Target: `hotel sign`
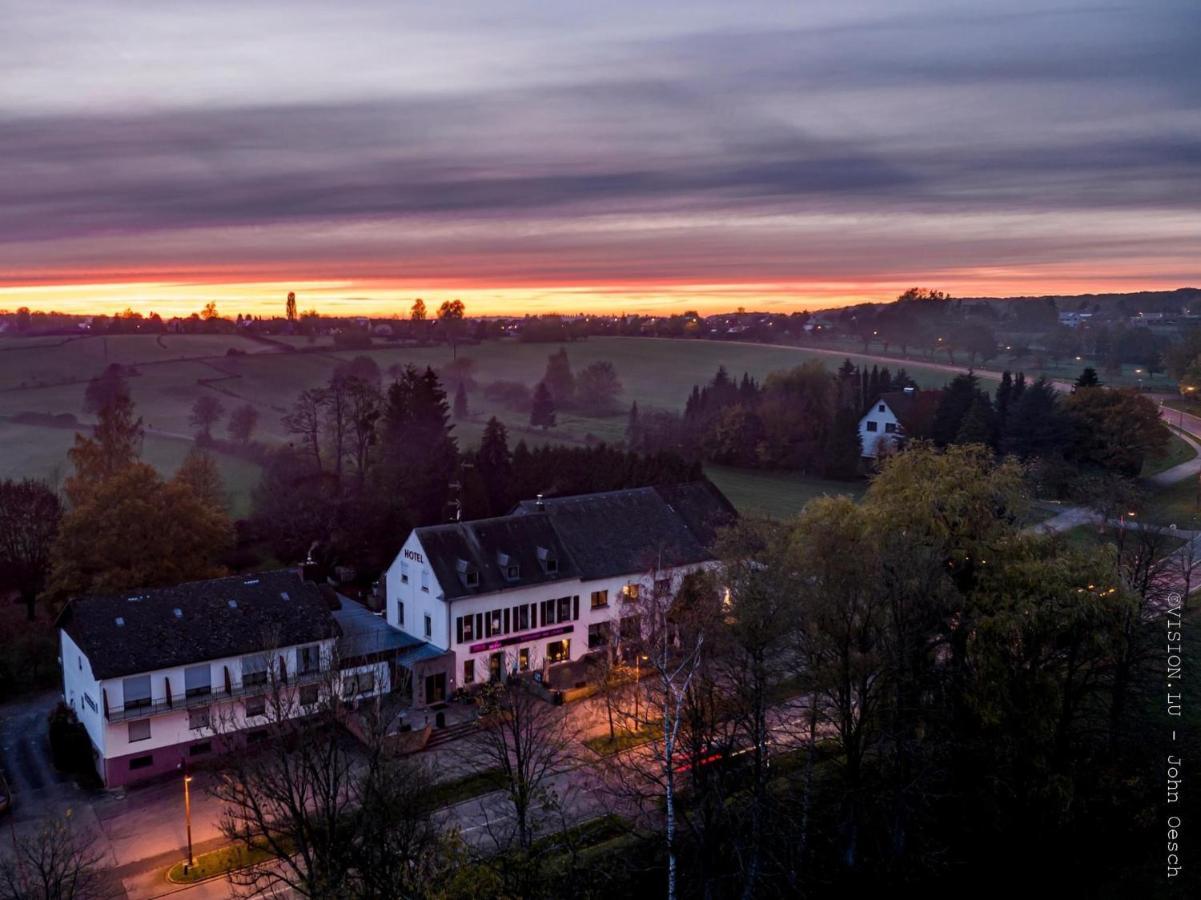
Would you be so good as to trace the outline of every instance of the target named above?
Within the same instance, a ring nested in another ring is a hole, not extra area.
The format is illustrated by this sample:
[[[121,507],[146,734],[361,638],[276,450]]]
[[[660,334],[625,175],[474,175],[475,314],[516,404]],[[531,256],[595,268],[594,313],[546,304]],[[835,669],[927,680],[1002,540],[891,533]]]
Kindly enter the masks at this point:
[[[404,557],[409,560],[415,561],[422,564],[424,561],[421,554],[413,550],[405,549],[403,552]]]
[[[511,636],[469,645],[469,653],[482,652],[499,649],[508,646],[571,633],[573,629],[573,625],[565,625],[517,636]]]

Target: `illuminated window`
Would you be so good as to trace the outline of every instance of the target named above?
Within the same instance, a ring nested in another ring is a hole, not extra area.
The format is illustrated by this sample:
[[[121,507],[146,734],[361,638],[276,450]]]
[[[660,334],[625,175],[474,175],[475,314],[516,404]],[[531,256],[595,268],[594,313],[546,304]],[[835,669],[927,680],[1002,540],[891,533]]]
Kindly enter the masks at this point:
[[[570,640],[566,639],[558,641],[550,642],[547,646],[547,658],[552,664],[567,661],[570,657]]]

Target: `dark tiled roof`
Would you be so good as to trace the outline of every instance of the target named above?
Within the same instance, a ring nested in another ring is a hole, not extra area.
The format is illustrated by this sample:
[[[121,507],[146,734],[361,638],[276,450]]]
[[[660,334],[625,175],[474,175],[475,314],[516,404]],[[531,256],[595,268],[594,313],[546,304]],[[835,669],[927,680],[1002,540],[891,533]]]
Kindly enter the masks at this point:
[[[542,500],[544,511],[585,580],[648,571],[660,564],[665,566],[684,565],[712,560],[710,549],[718,528],[733,523],[737,513],[718,489],[706,481],[687,484],[639,488]],[[538,515],[538,501],[522,501],[514,512],[518,514]]]
[[[559,498],[520,502],[508,516],[419,528],[416,532],[447,600],[568,579],[593,579],[648,571],[661,561],[662,565],[685,565],[713,559],[709,550],[718,529],[736,520],[734,508],[711,482],[696,482],[688,484],[640,488]],[[508,579],[503,559],[518,565],[518,578]],[[548,554],[557,561],[557,571],[548,571],[543,559]],[[473,573],[474,582],[469,583],[467,573]]]
[[[417,535],[447,599],[451,599],[580,577],[546,514],[531,516],[509,516],[417,528]],[[548,571],[539,549],[555,560],[555,571]],[[515,564],[518,569],[516,580],[507,578],[508,564]],[[474,573],[477,583],[468,584],[467,571]]]
[[[943,390],[919,390],[908,394],[903,391],[888,392],[881,395],[879,401],[886,402],[909,437],[923,437],[927,435],[943,394]]]
[[[131,590],[120,594],[83,596],[69,603],[58,623],[87,656],[97,679],[106,679],[226,657],[253,653],[274,646],[290,646],[338,636],[340,632],[316,585],[287,570],[193,582],[166,588]]]

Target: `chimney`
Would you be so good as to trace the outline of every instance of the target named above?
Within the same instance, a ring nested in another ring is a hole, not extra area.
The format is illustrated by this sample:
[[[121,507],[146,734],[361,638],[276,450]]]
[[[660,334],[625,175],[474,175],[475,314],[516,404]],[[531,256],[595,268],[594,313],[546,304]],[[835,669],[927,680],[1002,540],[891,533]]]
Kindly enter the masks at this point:
[[[545,506],[543,497],[542,493],[537,494],[535,503],[537,511],[545,511]]]

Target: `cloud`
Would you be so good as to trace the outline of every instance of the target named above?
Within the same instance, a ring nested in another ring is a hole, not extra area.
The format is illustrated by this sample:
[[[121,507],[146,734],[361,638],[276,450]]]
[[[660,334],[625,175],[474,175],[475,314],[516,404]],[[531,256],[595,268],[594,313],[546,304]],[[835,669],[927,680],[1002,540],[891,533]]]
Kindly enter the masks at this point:
[[[61,45],[63,72],[47,72],[45,113],[0,90],[0,258],[13,274],[155,266],[178,271],[276,271],[301,263],[330,277],[476,274],[546,281],[829,277],[834,270],[879,275],[925,262],[933,268],[1063,263],[1172,259],[1196,249],[1196,212],[1201,202],[1201,60],[1188,42],[1201,17],[1193,5],[1167,2],[1089,8],[1010,1],[989,15],[967,18],[932,0],[897,11],[895,4],[823,5],[804,17],[787,3],[739,12],[728,4],[662,5],[649,17],[638,4],[619,4],[606,16],[582,5],[554,9],[518,5],[508,18],[466,4],[448,21],[429,11],[389,29],[391,6],[370,3],[353,16],[307,5],[256,45],[240,30],[273,18],[266,6],[232,7],[228,24],[160,9],[138,27],[154,41],[98,63],[97,41],[118,41],[123,18],[117,8],[70,25]],[[17,17],[2,70],[10,84],[33,84],[55,57],[50,20]],[[94,68],[96,104],[83,110],[68,79],[77,64],[68,47]],[[156,73],[175,48],[181,59],[179,84],[138,82],[130,58]],[[440,47],[465,64],[441,75],[430,64]],[[1081,234],[1048,234],[1046,221],[1090,225]],[[152,99],[133,103],[138,83]]]

